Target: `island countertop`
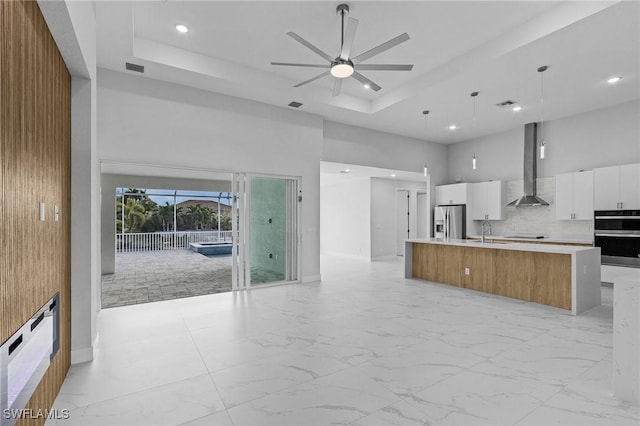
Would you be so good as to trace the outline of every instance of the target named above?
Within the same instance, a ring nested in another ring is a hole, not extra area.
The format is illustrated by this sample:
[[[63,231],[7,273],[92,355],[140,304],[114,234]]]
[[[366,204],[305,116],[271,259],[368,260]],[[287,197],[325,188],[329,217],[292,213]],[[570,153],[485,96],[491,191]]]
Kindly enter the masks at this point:
[[[576,316],[601,304],[600,248],[596,247],[510,242],[483,242],[478,241],[428,238],[409,239],[405,243],[405,278],[416,278],[557,307],[569,310]]]
[[[599,248],[584,246],[571,246],[556,244],[540,244],[520,242],[488,242],[482,243],[482,241],[458,239],[448,239],[446,240],[434,238],[417,238],[406,240],[410,243],[422,243],[472,247],[492,249],[512,250],[549,253],[568,254],[572,254],[577,252],[593,250],[599,251]]]

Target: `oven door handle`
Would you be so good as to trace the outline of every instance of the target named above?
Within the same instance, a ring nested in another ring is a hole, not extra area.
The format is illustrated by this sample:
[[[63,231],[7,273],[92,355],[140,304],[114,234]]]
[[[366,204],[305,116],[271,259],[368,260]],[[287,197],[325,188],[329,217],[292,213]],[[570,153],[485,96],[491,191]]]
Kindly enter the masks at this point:
[[[595,216],[595,217],[596,220],[601,219],[606,219],[625,220],[640,220],[640,216]]]
[[[595,236],[598,237],[612,237],[631,238],[640,238],[640,234],[620,234],[602,233],[596,233]]]

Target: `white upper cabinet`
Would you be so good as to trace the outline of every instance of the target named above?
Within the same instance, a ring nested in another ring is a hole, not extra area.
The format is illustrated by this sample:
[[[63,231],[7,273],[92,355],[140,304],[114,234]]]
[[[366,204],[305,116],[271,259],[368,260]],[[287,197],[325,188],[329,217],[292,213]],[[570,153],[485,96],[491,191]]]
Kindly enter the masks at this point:
[[[556,192],[555,199],[557,220],[589,220],[593,219],[594,204],[593,202],[594,192],[593,187],[594,173],[591,171],[562,174],[556,176]]]
[[[455,184],[436,186],[436,204],[440,205],[467,204],[469,200],[469,183],[459,183]]]
[[[471,183],[471,214],[473,220],[503,220],[505,215],[505,195],[504,186],[502,181],[493,181],[489,182]]]
[[[640,209],[640,164],[632,164],[628,165],[616,166],[594,169],[594,202],[595,210],[617,210]]]
[[[640,164],[632,164],[628,165],[624,165],[620,166],[620,208],[625,210],[634,209],[640,209]]]

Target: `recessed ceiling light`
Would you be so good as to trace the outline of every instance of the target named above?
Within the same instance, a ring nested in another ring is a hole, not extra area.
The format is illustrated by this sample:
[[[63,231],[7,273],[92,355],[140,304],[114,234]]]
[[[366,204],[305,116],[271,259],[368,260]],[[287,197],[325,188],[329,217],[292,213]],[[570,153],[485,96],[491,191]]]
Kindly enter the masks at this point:
[[[364,83],[364,87],[365,89],[369,89],[371,88],[370,84],[366,83],[365,85]]]
[[[612,84],[618,83],[621,79],[621,77],[619,76],[615,76],[610,78],[607,80],[607,83]]]
[[[182,24],[177,24],[175,27],[178,32],[183,33],[187,33],[189,30],[190,29],[186,26]]]
[[[392,174],[389,176],[393,177],[396,177],[396,174]]]
[[[516,105],[518,106],[515,106],[511,109],[515,112],[518,112],[522,110],[522,106]]]
[[[454,124],[453,124],[449,126],[449,130],[451,130],[452,131],[457,129],[457,126]]]
[[[351,172],[351,170],[349,169],[343,169],[345,170],[341,170],[340,173],[344,173],[346,174]]]

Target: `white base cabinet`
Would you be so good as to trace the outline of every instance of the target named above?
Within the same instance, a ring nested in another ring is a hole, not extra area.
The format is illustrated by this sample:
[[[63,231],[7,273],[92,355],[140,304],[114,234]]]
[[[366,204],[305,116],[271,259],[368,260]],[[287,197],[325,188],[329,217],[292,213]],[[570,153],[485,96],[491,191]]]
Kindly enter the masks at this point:
[[[555,199],[557,220],[592,220],[594,209],[594,173],[590,171],[562,174],[556,176],[556,192]]]
[[[502,181],[491,181],[471,184],[471,214],[473,220],[503,220],[505,217],[505,187]]]

